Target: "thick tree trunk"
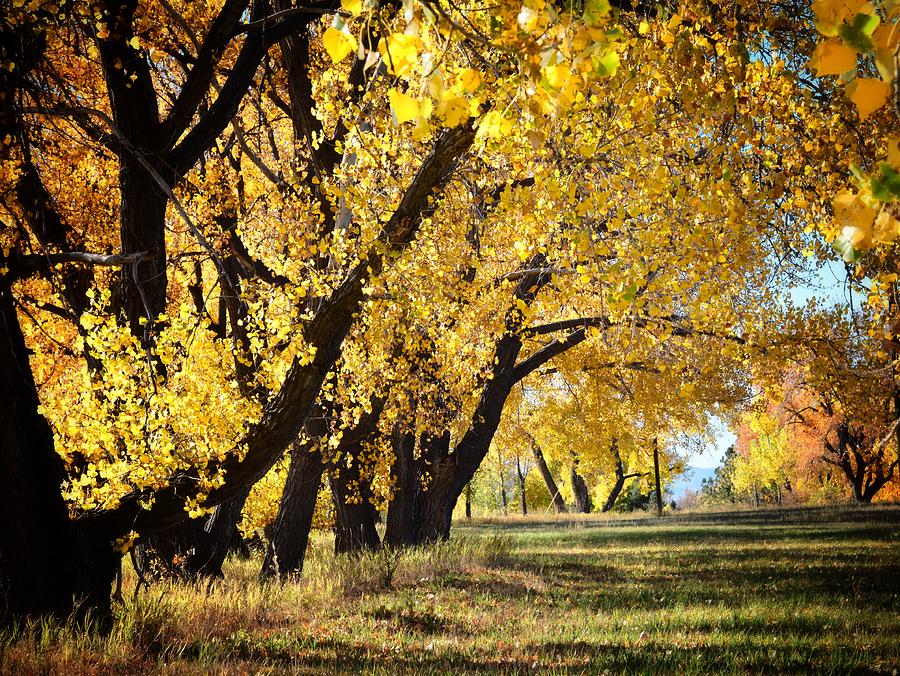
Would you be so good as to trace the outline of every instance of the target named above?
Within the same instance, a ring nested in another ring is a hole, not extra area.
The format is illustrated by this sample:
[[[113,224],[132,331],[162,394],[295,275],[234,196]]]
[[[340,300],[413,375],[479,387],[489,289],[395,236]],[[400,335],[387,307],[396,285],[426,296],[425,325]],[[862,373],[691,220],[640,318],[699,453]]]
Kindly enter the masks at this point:
[[[282,498],[276,518],[270,544],[266,552],[260,575],[263,579],[272,576],[299,575],[302,571],[322,476],[325,465],[318,450],[312,444],[298,443],[292,447],[290,464]]]
[[[568,510],[553,476],[549,469],[541,449],[536,443],[532,442],[532,449],[536,464],[551,497],[551,501],[556,512],[565,514]]]
[[[65,618],[76,612],[92,612],[94,618],[107,625],[111,619],[110,590],[121,557],[113,550],[110,540],[101,532],[87,532],[70,520],[60,490],[65,475],[62,461],[55,452],[51,428],[37,411],[39,402],[24,340],[18,321],[11,289],[3,284],[0,288],[0,388],[5,400],[0,409],[0,620],[4,623],[23,616],[53,615]]]
[[[419,493],[418,464],[414,456],[416,440],[414,434],[405,430],[398,424],[394,431],[392,442],[394,453],[394,461],[392,469],[392,476],[394,480],[394,493],[388,507],[386,532],[384,538],[384,544],[397,547],[414,545],[416,541],[416,523],[420,498]]]
[[[393,546],[413,546],[441,539],[443,531],[449,533],[449,518],[445,529],[444,524],[444,504],[435,515],[424,516],[429,504],[440,500],[434,490],[441,491],[440,479],[436,473],[440,462],[448,455],[450,448],[450,431],[437,436],[423,434],[419,441],[420,448],[419,457],[415,457],[414,436],[408,433],[402,435],[395,447],[397,454],[395,461],[395,476],[397,480],[397,489],[389,507],[387,530],[385,534],[385,544]],[[437,529],[423,525],[423,518],[431,524],[441,524]],[[428,534],[433,530],[438,534],[432,537]]]
[[[422,496],[421,509],[417,520],[415,534],[415,544],[421,544],[432,543],[447,540],[449,536],[453,509],[460,493],[454,495],[455,465],[452,457],[446,457],[441,459],[434,469],[434,474],[428,489]]]
[[[571,467],[571,480],[574,502],[574,511],[580,513],[591,513],[593,506],[589,491],[586,483],[583,477],[577,472],[577,462]]]
[[[377,511],[370,501],[371,497],[368,481],[360,476],[357,461],[351,467],[341,466],[339,470],[328,475],[336,511],[335,534],[335,553],[352,553],[377,550],[380,546],[380,540],[376,527]]]
[[[139,547],[138,559],[144,567],[145,574],[177,577],[187,581],[203,578],[223,578],[222,566],[231,548],[243,508],[249,493],[249,489],[216,507],[212,514],[205,518],[193,519],[148,537]]]
[[[362,464],[367,445],[376,442],[379,436],[378,423],[385,404],[384,398],[375,398],[370,411],[362,416],[354,427],[344,431],[329,470],[329,480],[336,510],[335,537],[335,553],[349,553],[366,550],[372,551],[380,547],[380,538],[375,526],[379,516],[372,502],[369,471]]]

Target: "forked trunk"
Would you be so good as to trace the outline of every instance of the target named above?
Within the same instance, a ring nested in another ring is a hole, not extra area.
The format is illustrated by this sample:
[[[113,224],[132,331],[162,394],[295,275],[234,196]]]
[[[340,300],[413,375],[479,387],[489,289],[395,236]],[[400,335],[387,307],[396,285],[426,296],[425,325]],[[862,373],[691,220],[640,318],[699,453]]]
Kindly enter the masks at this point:
[[[395,437],[395,458],[394,473],[397,483],[394,496],[389,506],[385,544],[393,546],[413,546],[445,539],[449,534],[449,516],[444,527],[446,506],[439,496],[446,495],[441,477],[437,473],[439,466],[450,450],[450,432],[445,432],[439,436],[422,435],[419,441],[419,456],[415,458],[415,436],[404,432],[399,438]]]
[[[577,472],[577,464],[573,464],[571,471],[571,482],[574,500],[575,511],[579,513],[591,513],[593,506],[589,491],[586,483],[583,477]]]
[[[137,559],[143,568],[142,573],[152,577],[169,576],[191,581],[203,578],[223,578],[222,567],[232,545],[243,508],[250,491],[246,490],[239,495],[217,506],[208,517],[190,520],[161,532],[152,534],[139,546]]]
[[[611,490],[602,508],[601,512],[609,512],[614,506],[625,485],[625,478],[623,474],[618,474]]]

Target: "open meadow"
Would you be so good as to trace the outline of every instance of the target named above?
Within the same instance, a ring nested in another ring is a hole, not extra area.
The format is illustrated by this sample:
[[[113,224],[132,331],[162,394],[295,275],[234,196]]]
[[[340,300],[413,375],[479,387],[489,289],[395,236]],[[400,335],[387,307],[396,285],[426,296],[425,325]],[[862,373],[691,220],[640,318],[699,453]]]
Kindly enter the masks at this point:
[[[4,673],[462,673],[485,672],[528,673],[895,673],[900,667],[900,513],[898,506],[861,509],[831,508],[683,514],[661,518],[586,517],[566,519],[546,516],[476,521],[454,527],[452,543],[395,554],[385,551],[353,558],[332,555],[330,537],[320,536],[312,545],[302,582],[258,584],[258,560],[228,559],[224,579],[209,586],[167,582],[150,586],[131,599],[135,578],[128,569],[113,631],[107,638],[47,622],[2,635],[0,665]]]

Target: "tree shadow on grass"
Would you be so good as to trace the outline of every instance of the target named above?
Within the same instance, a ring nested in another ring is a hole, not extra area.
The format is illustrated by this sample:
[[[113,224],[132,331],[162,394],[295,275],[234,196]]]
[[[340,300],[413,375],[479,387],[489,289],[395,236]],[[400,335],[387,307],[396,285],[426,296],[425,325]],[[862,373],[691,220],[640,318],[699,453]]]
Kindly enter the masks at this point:
[[[897,663],[890,661],[874,666],[865,654],[839,654],[822,645],[780,646],[772,644],[772,627],[760,626],[751,630],[739,646],[701,644],[677,645],[652,639],[599,642],[584,639],[527,642],[515,645],[482,645],[465,652],[424,642],[421,647],[406,646],[401,650],[391,646],[334,639],[312,640],[287,636],[260,638],[242,636],[220,642],[218,646],[193,650],[220,664],[244,663],[250,670],[266,668],[301,673],[598,673],[607,670],[616,673],[798,673],[831,672],[876,673],[885,668],[889,672]],[[189,648],[181,653],[182,658],[192,656]],[[810,626],[808,632],[821,631],[821,627]]]

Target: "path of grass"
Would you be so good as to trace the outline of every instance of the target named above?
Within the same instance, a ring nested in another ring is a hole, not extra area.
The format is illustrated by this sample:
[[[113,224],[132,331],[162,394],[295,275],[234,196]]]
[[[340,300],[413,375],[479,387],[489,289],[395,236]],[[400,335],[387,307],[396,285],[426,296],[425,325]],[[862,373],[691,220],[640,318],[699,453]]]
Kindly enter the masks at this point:
[[[198,671],[241,672],[564,672],[720,673],[725,672],[893,672],[900,668],[900,510],[882,510],[855,523],[849,511],[826,521],[803,514],[766,523],[745,523],[731,515],[647,525],[591,520],[566,527],[550,523],[484,524],[454,529],[454,541],[434,551],[418,552],[398,560],[383,554],[360,561],[334,560],[319,542],[303,585],[260,587],[254,580],[257,562],[230,562],[229,578],[207,590],[176,585],[158,587],[126,610],[112,638],[83,637],[70,628],[35,639],[0,639],[0,665],[7,671],[194,673]]]

